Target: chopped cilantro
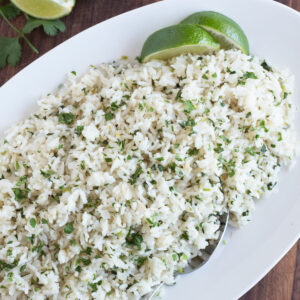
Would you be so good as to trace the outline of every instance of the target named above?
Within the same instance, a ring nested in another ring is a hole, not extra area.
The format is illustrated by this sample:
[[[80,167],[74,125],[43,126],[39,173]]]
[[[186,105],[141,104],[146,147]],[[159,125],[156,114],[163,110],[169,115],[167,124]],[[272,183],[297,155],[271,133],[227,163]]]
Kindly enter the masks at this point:
[[[187,153],[189,156],[194,156],[198,154],[198,150],[194,147],[195,148],[190,148]]]
[[[139,102],[139,106],[140,110],[144,110],[146,106],[145,102],[141,102],[140,104]]]
[[[177,100],[181,99],[181,95],[182,91],[180,89],[177,93],[176,98],[175,96],[175,100]]]
[[[140,269],[145,263],[148,259],[148,257],[142,256],[140,258],[139,256],[136,260],[137,268]]]
[[[261,66],[267,71],[273,72],[272,68],[267,64],[265,60],[261,63]]]
[[[65,124],[69,125],[72,124],[75,118],[75,115],[71,113],[60,113],[59,116],[59,121],[61,124]]]
[[[213,149],[215,150],[214,151],[217,153],[220,153],[224,151],[224,148],[222,148],[222,144],[221,143],[217,143],[217,147]]]
[[[31,218],[30,221],[30,223],[31,227],[35,228],[36,226],[36,219],[35,218]]]
[[[242,77],[239,78],[238,83],[238,84],[245,85],[247,79],[258,79],[258,78],[255,74],[254,72],[245,72]]]
[[[55,172],[51,170],[46,171],[40,170],[41,175],[46,178],[49,179],[53,174],[54,176]]]
[[[113,119],[114,118],[114,114],[111,112],[107,112],[105,115],[105,120],[108,121]]]
[[[129,183],[132,185],[136,183],[138,178],[139,178],[139,177],[143,172],[143,171],[140,165],[138,165],[134,173],[133,175],[132,173],[130,180],[129,178]]]
[[[231,74],[231,75],[236,73],[236,71],[231,71],[229,67],[227,67],[226,70],[226,72]]]
[[[117,141],[118,146],[119,144],[120,150],[120,151],[124,151],[125,141],[124,139],[123,141],[118,138]]]
[[[111,105],[111,109],[112,111],[116,111],[118,108],[117,102],[112,102]]]
[[[16,183],[16,187],[17,185],[18,187],[22,185],[27,183],[27,176],[25,175],[21,177],[20,177],[19,181]]]
[[[159,215],[155,214],[154,214],[150,220],[150,218],[146,218],[147,222],[149,223],[151,228],[153,227],[157,227],[160,226],[161,222],[162,221],[157,221],[157,216]]]
[[[80,125],[76,127],[75,130],[75,134],[78,136],[80,136],[84,128],[84,126],[82,125]]]
[[[195,106],[193,104],[190,100],[186,100],[188,101],[185,101],[185,108],[184,112],[189,113],[194,110],[195,110]]]
[[[160,172],[161,170],[161,173],[164,169],[164,167],[162,165],[158,164],[157,166]]]
[[[268,132],[268,130],[265,126],[265,121],[263,120],[261,120],[260,125],[260,127],[264,129],[265,132]]]
[[[27,189],[23,190],[19,188],[12,188],[13,191],[15,196],[15,200],[18,201],[22,201],[20,200],[24,199],[28,197],[28,193],[30,191]]]
[[[67,224],[64,228],[64,232],[67,234],[71,234],[72,233],[74,229],[73,226],[73,222],[71,222],[67,223]]]
[[[245,151],[252,156],[255,156],[256,152],[255,151],[255,147],[254,146],[252,147],[246,147]]]
[[[273,189],[277,183],[275,181],[274,185],[272,182],[270,182],[267,184],[267,188],[269,191]]]
[[[180,237],[182,238],[180,239],[183,239],[187,241],[189,240],[189,235],[187,231],[183,231],[183,232]]]
[[[24,266],[23,264],[20,268],[20,272],[24,272],[26,268],[26,263]]]
[[[223,135],[219,137],[227,144],[227,145],[231,143],[231,140],[226,137]]]
[[[132,226],[131,226],[126,237],[126,241],[128,245],[136,246],[139,249],[137,250],[141,250],[141,245],[143,241],[143,237],[142,236],[139,232],[134,232]]]

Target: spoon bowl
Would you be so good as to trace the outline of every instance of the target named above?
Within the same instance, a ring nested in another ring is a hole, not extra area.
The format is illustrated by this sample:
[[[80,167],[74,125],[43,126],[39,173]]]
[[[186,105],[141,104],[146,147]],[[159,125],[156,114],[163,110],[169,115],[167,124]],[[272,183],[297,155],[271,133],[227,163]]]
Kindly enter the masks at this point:
[[[177,272],[174,274],[175,276],[180,275],[182,275],[190,273],[198,269],[204,265],[211,257],[219,245],[223,237],[226,230],[229,218],[229,214],[230,213],[226,212],[221,215],[220,216],[220,227],[218,230],[220,233],[218,239],[209,244],[205,249],[201,250],[201,255],[198,255],[193,258],[189,261],[187,266],[181,271],[183,272]],[[161,282],[152,292],[146,295],[141,299],[145,300],[153,300],[154,297],[160,289],[165,283]]]

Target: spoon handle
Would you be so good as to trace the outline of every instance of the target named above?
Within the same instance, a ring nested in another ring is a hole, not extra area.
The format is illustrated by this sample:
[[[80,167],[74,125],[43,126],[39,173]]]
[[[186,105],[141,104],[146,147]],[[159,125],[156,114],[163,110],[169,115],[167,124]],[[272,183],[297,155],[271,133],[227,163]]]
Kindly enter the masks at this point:
[[[156,288],[151,292],[152,293],[148,295],[144,298],[142,299],[147,300],[152,300],[156,294],[164,284],[164,282],[161,282],[160,284],[156,286]]]

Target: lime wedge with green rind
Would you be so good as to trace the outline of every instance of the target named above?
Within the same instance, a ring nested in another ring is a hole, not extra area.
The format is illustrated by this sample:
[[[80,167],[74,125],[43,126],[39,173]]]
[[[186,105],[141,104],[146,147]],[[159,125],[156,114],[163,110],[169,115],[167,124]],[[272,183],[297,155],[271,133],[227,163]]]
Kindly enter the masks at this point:
[[[21,10],[31,16],[42,19],[57,19],[69,14],[72,10],[75,4],[75,0],[11,0],[11,2]]]
[[[141,54],[141,61],[146,62],[153,59],[167,59],[180,54],[188,53],[203,54],[212,52],[220,48],[219,42],[218,44],[211,35],[200,27],[196,25],[190,24],[178,24],[173,26],[172,26],[161,29],[155,32],[148,37],[143,46]]]
[[[217,12],[209,11],[204,11],[202,12],[198,12],[191,15],[182,21],[181,24],[197,24],[210,33],[221,46],[224,49],[229,49],[236,48],[242,50],[244,53],[249,54],[249,45],[248,40],[244,32],[240,26],[234,21],[228,17],[224,15]]]

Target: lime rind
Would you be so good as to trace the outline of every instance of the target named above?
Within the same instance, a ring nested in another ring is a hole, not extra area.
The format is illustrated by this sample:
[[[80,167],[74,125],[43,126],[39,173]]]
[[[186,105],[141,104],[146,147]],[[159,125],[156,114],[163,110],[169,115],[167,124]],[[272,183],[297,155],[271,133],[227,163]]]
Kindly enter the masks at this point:
[[[185,45],[179,47],[166,49],[166,50],[159,51],[149,55],[143,60],[141,61],[146,62],[155,59],[163,60],[168,59],[174,56],[177,56],[181,54],[193,53],[200,54],[204,54],[209,53],[214,50],[218,50],[219,48],[220,47],[210,48],[206,47],[197,45]]]
[[[224,15],[217,12],[209,11],[204,11],[195,13],[184,19],[180,24],[195,24],[201,27],[211,33],[214,37],[221,45],[222,48],[227,49],[234,47],[239,49],[243,51],[244,53],[249,54],[249,45],[248,40],[244,32],[240,26],[234,21],[230,18]]]
[[[36,18],[47,19],[57,19],[65,16],[69,14],[72,10],[75,4],[75,0],[11,0],[13,4],[26,13],[31,16]]]
[[[141,61],[146,62],[152,59],[167,59],[173,56],[178,55],[182,53],[195,53],[199,54],[208,53],[219,49],[220,46],[209,33],[200,27],[196,25],[190,24],[180,24],[166,27],[155,32],[148,37],[143,46],[141,54]]]

